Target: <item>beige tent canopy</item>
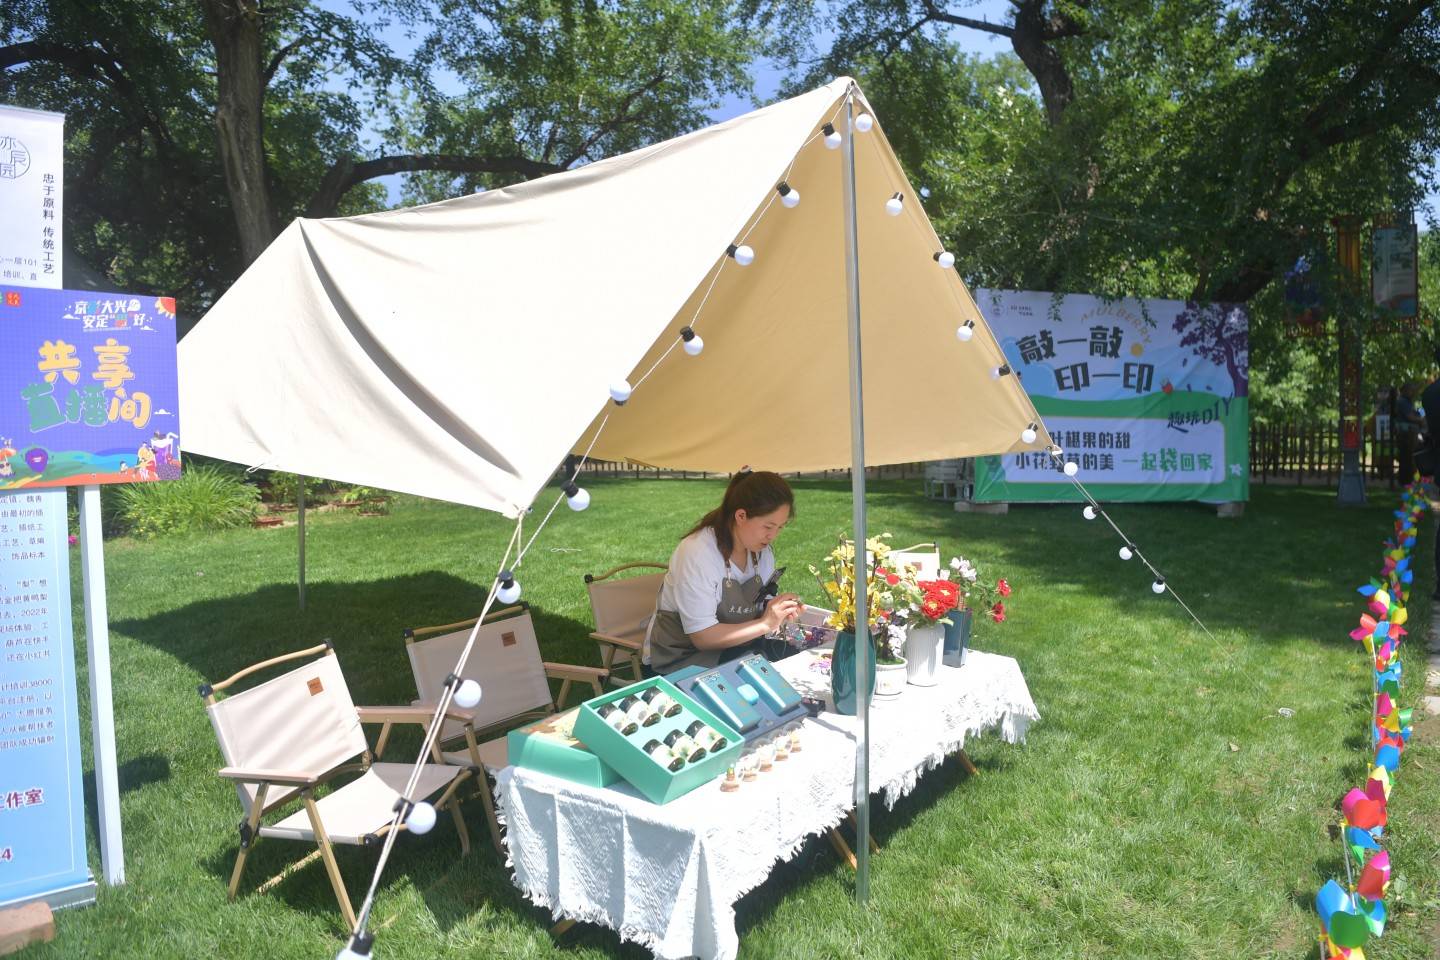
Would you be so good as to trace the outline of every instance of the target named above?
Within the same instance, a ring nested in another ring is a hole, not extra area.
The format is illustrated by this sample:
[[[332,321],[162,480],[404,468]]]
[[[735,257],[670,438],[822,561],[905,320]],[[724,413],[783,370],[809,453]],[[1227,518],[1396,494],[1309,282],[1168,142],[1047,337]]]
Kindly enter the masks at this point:
[[[788,472],[850,465],[842,152],[825,148],[822,128],[840,122],[848,78],[675,140],[528,183],[420,207],[342,219],[294,221],[183,340],[178,352],[185,449],[242,463],[407,492],[514,514],[529,506],[568,451],[593,447],[592,456],[686,469],[730,471],[745,465]],[[1038,417],[1015,375],[991,376],[1005,360],[958,274],[936,264],[939,242],[878,124],[854,138],[868,464],[880,464],[1042,449],[1049,436],[1024,445],[1020,433]],[[655,366],[625,407],[612,405],[608,387],[624,378],[634,385]],[[698,357],[673,348],[686,324],[705,342]],[[793,209],[777,201],[782,179],[802,196]],[[726,254],[741,241],[755,250],[748,267]],[[973,340],[960,342],[955,330],[967,320],[976,325]],[[901,215],[888,216],[884,204],[899,192]]]

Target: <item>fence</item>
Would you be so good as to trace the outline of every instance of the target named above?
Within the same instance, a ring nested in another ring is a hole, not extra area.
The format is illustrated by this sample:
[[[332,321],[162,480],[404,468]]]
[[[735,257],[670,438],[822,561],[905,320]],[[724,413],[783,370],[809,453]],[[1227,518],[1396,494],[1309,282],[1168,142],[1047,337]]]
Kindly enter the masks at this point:
[[[1338,421],[1318,422],[1252,423],[1250,430],[1250,466],[1252,483],[1337,484],[1343,461]],[[1391,489],[1397,489],[1400,469],[1401,440],[1383,420],[1378,429],[1372,426],[1364,435],[1360,455],[1361,471],[1368,482],[1383,482]]]

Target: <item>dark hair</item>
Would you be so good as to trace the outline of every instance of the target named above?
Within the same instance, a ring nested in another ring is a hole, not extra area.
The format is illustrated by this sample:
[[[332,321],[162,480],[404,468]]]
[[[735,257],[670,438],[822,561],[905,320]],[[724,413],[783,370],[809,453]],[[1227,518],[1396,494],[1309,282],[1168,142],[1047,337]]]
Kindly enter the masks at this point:
[[[721,554],[728,558],[733,550],[734,542],[731,526],[736,511],[744,509],[750,516],[764,516],[784,506],[789,507],[792,518],[795,513],[793,492],[786,481],[777,473],[744,471],[733,475],[726,489],[720,505],[702,517],[686,535],[690,536],[707,527],[713,529]]]

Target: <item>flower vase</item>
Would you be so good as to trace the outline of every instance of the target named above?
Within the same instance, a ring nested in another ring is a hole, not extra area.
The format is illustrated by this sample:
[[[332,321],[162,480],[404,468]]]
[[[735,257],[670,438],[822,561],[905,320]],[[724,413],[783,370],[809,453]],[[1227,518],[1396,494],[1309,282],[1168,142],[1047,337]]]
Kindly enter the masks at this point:
[[[908,684],[920,686],[934,686],[938,681],[938,669],[942,661],[942,647],[945,637],[944,624],[936,624],[912,626],[908,629],[905,645]]]
[[[904,658],[899,658],[897,662],[891,663],[878,663],[876,667],[875,688],[875,697],[880,698],[893,698],[903,693],[906,685],[908,670],[908,661]]]
[[[857,661],[857,647],[855,635],[852,631],[840,631],[837,635],[834,646],[830,674],[833,704],[836,712],[845,715],[857,715],[856,669]],[[867,642],[859,653],[868,665],[869,688],[872,697],[875,689],[876,666],[873,643]]]
[[[946,666],[959,667],[963,665],[972,625],[972,611],[968,609],[960,610],[952,610],[949,616],[951,624],[944,629],[944,640],[942,661]]]

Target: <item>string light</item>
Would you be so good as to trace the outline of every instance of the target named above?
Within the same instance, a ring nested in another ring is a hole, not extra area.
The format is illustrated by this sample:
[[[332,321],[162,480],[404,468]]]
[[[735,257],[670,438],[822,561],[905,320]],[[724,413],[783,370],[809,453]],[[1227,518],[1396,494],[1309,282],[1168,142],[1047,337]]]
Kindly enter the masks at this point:
[[[1007,362],[992,368],[990,374],[992,379],[998,379],[1009,374],[1012,371]]]
[[[435,808],[429,803],[422,800],[413,804],[405,818],[405,823],[410,832],[417,835],[427,834],[435,825],[437,818]]]
[[[885,207],[886,213],[892,216],[897,216],[903,211],[903,194],[897,191],[886,201]]]
[[[459,684],[452,698],[454,703],[463,709],[472,709],[480,702],[482,695],[482,689],[479,683],[472,679],[465,679]]]
[[[346,945],[336,954],[336,960],[367,960],[372,957],[371,949],[373,944],[373,934],[359,933],[354,935]]]
[[[587,490],[579,487],[572,478],[563,488],[567,500],[567,504],[572,511],[579,512],[585,510],[590,504],[590,496]]]
[[[954,266],[955,260],[954,254],[943,250],[933,254],[933,258],[942,269],[949,269]]]
[[[681,335],[683,342],[683,348],[686,353],[691,356],[699,356],[704,348],[704,341],[699,335],[695,333],[691,327],[687,326],[681,330]]]
[[[1079,466],[1075,461],[1067,461],[1064,465],[1064,472],[1066,476],[1073,477],[1078,474]]]
[[[975,324],[973,320],[966,319],[957,329],[956,333],[957,339],[963,342],[968,342],[973,338],[974,334]]]
[[[786,182],[782,181],[776,189],[781,199],[782,205],[787,208],[795,208],[800,202],[800,193]]]
[[[1086,520],[1095,520],[1097,515],[1094,506],[1086,505],[1083,510],[1083,515]]]
[[[919,190],[919,194],[922,199],[927,199],[931,196],[931,192],[929,188],[922,186]]]
[[[867,113],[862,113],[855,119],[855,128],[860,132],[868,132],[872,129],[874,121],[873,117]]]
[[[1158,577],[1152,584],[1151,590],[1157,595],[1164,593],[1166,589],[1166,583],[1164,577]]]
[[[500,582],[496,597],[501,603],[509,605],[519,601],[521,594],[521,587],[515,579],[514,575],[509,569],[501,571],[499,578]]]
[[[609,392],[612,399],[617,405],[624,405],[634,390],[628,381],[622,379],[611,384],[609,388]]]
[[[821,129],[824,134],[824,142],[826,147],[832,150],[837,149],[841,145],[842,139],[841,135],[836,129],[832,123],[826,122]]]
[[[1133,552],[1132,545],[1128,543],[1120,548],[1119,553],[1120,559],[1128,561],[1133,557]]]
[[[1032,444],[1036,442],[1038,435],[1038,424],[1031,422],[1021,433],[1021,440],[1026,444]]]
[[[753,262],[755,254],[753,250],[750,246],[743,244],[732,244],[727,247],[726,253],[740,266],[746,266]]]

